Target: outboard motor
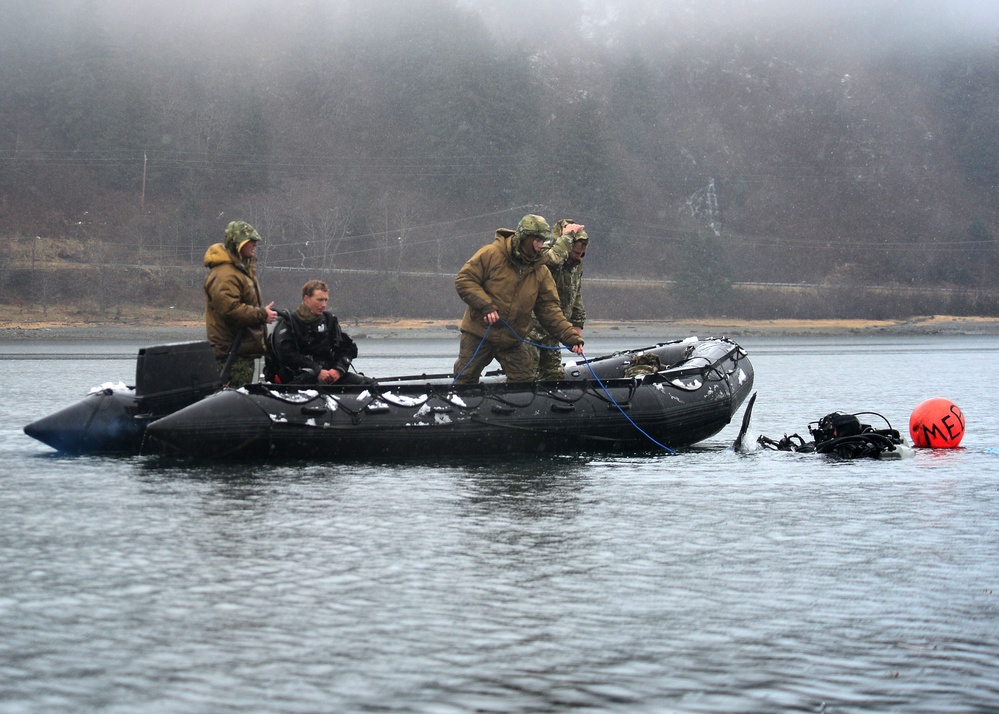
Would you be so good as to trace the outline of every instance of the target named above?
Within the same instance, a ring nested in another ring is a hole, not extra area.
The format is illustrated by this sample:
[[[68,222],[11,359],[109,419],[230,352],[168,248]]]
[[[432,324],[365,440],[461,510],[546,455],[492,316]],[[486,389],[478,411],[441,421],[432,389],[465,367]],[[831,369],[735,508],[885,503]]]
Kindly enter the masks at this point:
[[[26,434],[62,452],[78,454],[139,453],[146,426],[152,421],[189,405],[219,390],[221,382],[217,363],[208,341],[192,341],[141,348],[137,357],[135,387],[108,384],[94,389],[89,395],[79,402],[25,426]]]
[[[137,359],[135,393],[140,412],[153,415],[157,418],[181,409],[221,389],[219,369],[209,342],[205,341],[193,341],[156,346],[140,349]]]

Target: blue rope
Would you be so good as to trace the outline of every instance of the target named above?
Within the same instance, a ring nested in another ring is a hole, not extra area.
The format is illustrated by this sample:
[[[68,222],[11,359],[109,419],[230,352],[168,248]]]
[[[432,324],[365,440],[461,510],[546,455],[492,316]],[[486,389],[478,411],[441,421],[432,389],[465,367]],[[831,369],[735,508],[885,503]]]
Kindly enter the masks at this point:
[[[461,375],[474,360],[485,342],[490,330],[493,325],[489,324],[481,340],[472,356],[455,376],[451,384],[453,386]]]
[[[606,387],[593,370],[592,366],[586,356],[582,356],[594,379],[600,386],[610,401],[633,427],[654,444],[664,450],[671,455],[677,455],[676,451],[658,441],[636,424],[631,418],[614,399]]]
[[[585,355],[580,355],[589,369],[594,379],[599,385],[609,400],[635,429],[654,444],[672,455],[677,455],[676,451],[658,441],[637,425],[612,396],[604,384],[596,374],[590,362]],[[513,327],[501,316],[499,319],[513,334],[518,340],[526,344],[542,349],[571,351],[571,348],[562,345],[554,346],[538,344],[521,337]],[[460,375],[474,359],[484,343],[493,324],[489,324],[487,329],[475,352],[455,378],[451,385],[457,380]]]
[[[561,345],[555,346],[543,345],[531,342],[525,338],[521,337],[512,326],[500,316],[499,321],[506,325],[517,339],[526,344],[543,349],[558,350],[569,350],[569,348]],[[493,324],[489,324],[473,355],[466,363],[454,378],[451,384],[453,385],[477,355],[485,342]]]
[[[556,350],[562,350],[571,351],[571,348],[561,345],[554,346],[538,344],[530,341],[525,338],[520,336],[512,326],[501,317],[498,320],[508,327],[515,337],[520,341],[528,345],[543,349]]]

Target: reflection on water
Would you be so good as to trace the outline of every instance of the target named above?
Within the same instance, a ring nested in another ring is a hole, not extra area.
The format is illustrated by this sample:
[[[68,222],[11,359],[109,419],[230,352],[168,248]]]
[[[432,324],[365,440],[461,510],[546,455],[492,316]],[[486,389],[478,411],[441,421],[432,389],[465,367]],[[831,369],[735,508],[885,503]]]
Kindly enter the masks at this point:
[[[761,344],[754,358],[760,395],[752,428],[771,435],[797,430],[831,410],[877,409],[901,427],[918,399],[941,394],[955,399],[969,418],[964,450],[920,453],[906,462],[832,462],[807,455],[764,452],[737,454],[728,448],[737,425],[681,456],[588,456],[367,463],[225,464],[187,464],[151,458],[71,458],[54,455],[19,432],[25,422],[77,398],[82,384],[105,382],[130,362],[69,360],[48,389],[17,376],[53,362],[0,361],[13,395],[0,411],[0,444],[7,464],[0,486],[0,711],[278,711],[523,712],[546,711],[853,711],[960,712],[992,710],[999,700],[995,677],[999,636],[998,417],[978,378],[994,366],[999,341],[877,343],[856,352],[802,339],[789,345]],[[423,354],[382,344],[368,350],[376,369],[454,359],[438,341]]]

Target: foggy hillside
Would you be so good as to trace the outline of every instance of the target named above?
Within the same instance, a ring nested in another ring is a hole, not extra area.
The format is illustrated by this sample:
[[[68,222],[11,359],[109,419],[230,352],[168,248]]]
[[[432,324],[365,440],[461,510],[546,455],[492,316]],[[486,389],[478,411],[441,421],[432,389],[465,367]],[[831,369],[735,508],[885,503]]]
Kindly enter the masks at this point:
[[[205,249],[236,217],[248,220],[261,231],[264,268],[365,269],[452,274],[499,227],[512,227],[528,211],[585,223],[592,240],[588,275],[673,281],[689,297],[722,298],[713,287],[734,282],[822,283],[997,290],[999,207],[999,5],[993,2],[732,0],[718,3],[569,0],[433,0],[162,2],[0,0],[0,232],[14,248],[0,267],[0,293],[24,288],[14,268],[63,261],[110,265],[199,266]]]

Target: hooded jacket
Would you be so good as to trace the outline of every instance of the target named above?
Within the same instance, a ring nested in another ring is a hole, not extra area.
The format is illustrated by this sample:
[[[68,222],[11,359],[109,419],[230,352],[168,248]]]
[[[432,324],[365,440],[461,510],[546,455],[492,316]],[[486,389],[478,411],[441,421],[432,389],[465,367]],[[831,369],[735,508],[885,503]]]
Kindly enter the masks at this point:
[[[500,321],[491,326],[488,336],[489,342],[501,347],[513,347],[518,341],[518,337],[526,337],[533,324],[533,313],[544,327],[564,345],[571,346],[583,343],[582,339],[563,315],[551,274],[539,255],[529,258],[520,252],[515,232],[508,229],[498,229],[492,243],[483,247],[472,256],[459,271],[455,283],[457,292],[467,306],[460,325],[462,331],[483,338],[489,326],[483,318],[490,312],[497,311],[510,327]]]
[[[265,354],[264,334],[268,316],[262,305],[261,292],[254,268],[255,259],[242,260],[225,248],[222,243],[216,243],[208,248],[204,257],[204,265],[210,269],[204,284],[206,299],[206,310],[205,315],[207,336],[216,358],[220,360],[225,359],[237,335],[242,334],[237,356],[255,358]]]

